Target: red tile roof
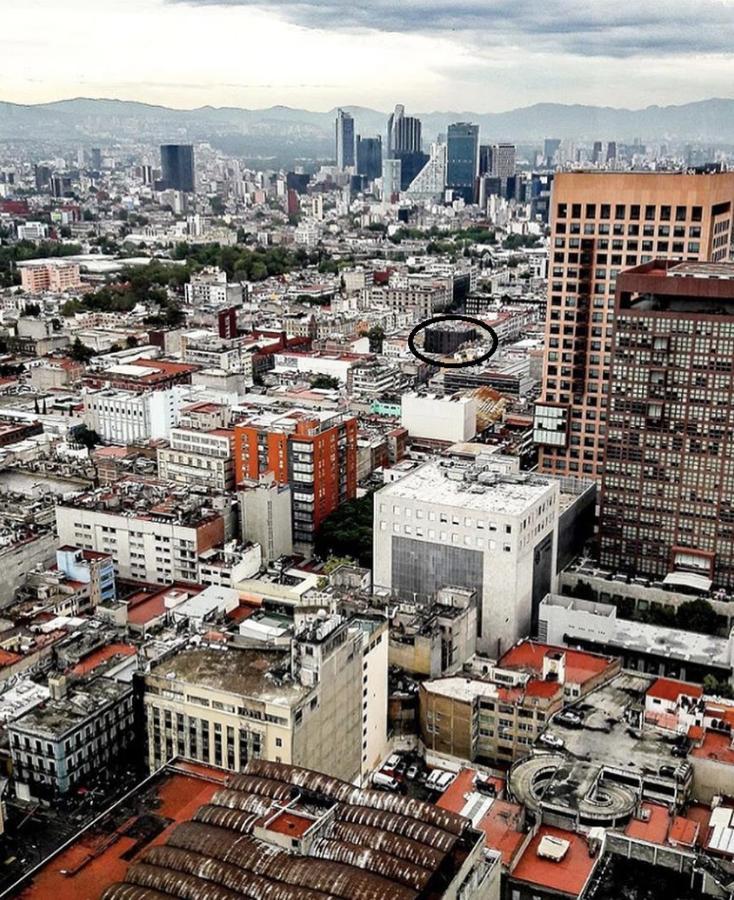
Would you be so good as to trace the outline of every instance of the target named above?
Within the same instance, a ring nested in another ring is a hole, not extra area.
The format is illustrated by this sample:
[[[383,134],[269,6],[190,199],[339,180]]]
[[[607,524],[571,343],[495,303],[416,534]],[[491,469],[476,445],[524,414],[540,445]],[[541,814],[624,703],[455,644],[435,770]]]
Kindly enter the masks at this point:
[[[732,765],[734,764],[734,751],[731,746],[731,736],[709,730],[704,737],[703,744],[699,747],[692,748],[689,755],[697,758],[706,759]]]
[[[685,695],[689,697],[698,698],[703,695],[703,690],[701,686],[673,679],[662,678],[658,678],[647,691],[647,696],[659,698],[672,702],[676,702],[681,694]]]
[[[200,806],[208,802],[222,784],[218,778],[182,773],[166,774],[156,788],[154,797],[146,809],[141,809],[141,814],[148,812],[168,821],[167,826],[149,842],[140,843],[138,834],[130,832],[138,817],[134,816],[121,824],[113,834],[91,830],[87,832],[56,857],[52,858],[26,888],[16,895],[24,900],[85,900],[99,897],[109,885],[124,878],[130,863],[147,848],[164,842],[177,823],[189,820]],[[135,854],[131,857],[123,858],[130,850]]]
[[[521,805],[501,800],[495,800],[487,813],[478,824],[478,828],[485,834],[485,843],[488,848],[497,850],[501,853],[503,865],[507,867],[513,860],[526,836],[525,832],[520,829],[523,816],[523,809]]]
[[[598,860],[590,855],[586,841],[583,837],[575,833],[544,825],[539,830],[522,855],[511,875],[513,879],[555,891],[562,896],[577,898],[584,888]],[[567,841],[570,846],[561,860],[555,861],[538,856],[538,846],[545,835]]]
[[[543,670],[543,660],[548,652],[559,652],[565,654],[566,680],[573,683],[582,684],[604,672],[609,666],[614,664],[616,660],[612,657],[524,640],[506,652],[499,661],[500,667],[529,670],[540,676]]]
[[[665,844],[667,840],[670,821],[667,807],[658,804],[642,803],[643,818],[632,818],[625,828],[625,835],[631,838],[659,845]]]
[[[118,657],[129,657],[135,655],[136,651],[135,647],[129,644],[121,643],[113,643],[98,649],[84,657],[79,663],[72,668],[71,672],[75,675],[83,675],[89,673],[108,660]]]
[[[699,823],[689,818],[681,816],[676,816],[673,820],[670,830],[668,841],[670,844],[676,846],[681,845],[689,847],[695,846],[699,834],[700,828]]]

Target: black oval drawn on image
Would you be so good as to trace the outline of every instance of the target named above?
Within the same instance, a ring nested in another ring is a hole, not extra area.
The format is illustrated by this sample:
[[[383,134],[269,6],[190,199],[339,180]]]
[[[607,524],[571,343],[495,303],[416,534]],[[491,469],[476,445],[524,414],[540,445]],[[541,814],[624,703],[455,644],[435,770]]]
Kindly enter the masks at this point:
[[[498,347],[498,336],[492,327],[476,318],[459,314],[447,314],[434,317],[418,324],[411,332],[408,338],[408,346],[413,355],[423,362],[439,368],[459,368],[478,365],[486,361],[493,356]],[[419,332],[433,324],[438,322],[461,320],[479,327],[489,334],[492,342],[490,348],[480,356],[469,360],[452,362],[441,362],[425,355],[415,347],[415,338]]]

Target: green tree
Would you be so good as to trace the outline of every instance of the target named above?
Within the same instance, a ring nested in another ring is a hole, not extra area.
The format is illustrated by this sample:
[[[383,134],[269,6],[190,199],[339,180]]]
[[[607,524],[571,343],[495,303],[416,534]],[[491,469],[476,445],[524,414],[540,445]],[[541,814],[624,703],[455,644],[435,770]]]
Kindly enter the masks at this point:
[[[333,376],[326,374],[318,374],[311,378],[310,383],[311,388],[318,389],[339,389],[340,385],[339,379]]]
[[[94,350],[81,342],[81,341],[77,336],[69,349],[69,354],[73,360],[87,363],[96,354]]]
[[[97,432],[88,428],[85,424],[81,424],[70,429],[70,436],[73,442],[80,444],[86,447],[90,450],[95,446],[102,443],[102,439]]]
[[[39,304],[34,302],[30,302],[25,304],[24,315],[30,317],[34,317],[39,316],[41,312],[41,308]]]
[[[718,617],[710,603],[704,599],[698,598],[684,603],[678,607],[676,618],[676,626],[682,629],[707,634],[716,634],[719,626]]]
[[[342,504],[324,520],[315,538],[315,551],[321,558],[326,559],[332,556],[356,558],[360,566],[371,567],[372,563],[373,535],[373,494],[369,493],[362,498],[350,500]]]

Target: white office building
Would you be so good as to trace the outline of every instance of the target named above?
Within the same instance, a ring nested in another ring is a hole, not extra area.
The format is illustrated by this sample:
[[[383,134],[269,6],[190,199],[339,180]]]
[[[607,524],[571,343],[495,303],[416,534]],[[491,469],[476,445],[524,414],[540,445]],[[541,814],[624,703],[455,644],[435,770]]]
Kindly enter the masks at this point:
[[[443,397],[432,394],[407,393],[403,395],[401,406],[401,425],[407,429],[411,438],[452,443],[470,441],[476,436],[477,400],[473,397],[466,397],[458,395]]]
[[[449,460],[429,463],[383,488],[375,495],[373,576],[375,588],[384,588],[406,601],[430,602],[442,587],[460,587],[476,591],[479,602],[477,625],[477,649],[495,657],[534,630],[539,603],[555,583],[560,486],[556,480],[527,474],[502,472],[486,461],[472,466],[461,466]]]
[[[84,420],[88,428],[97,432],[106,443],[124,445],[158,439],[169,439],[171,430],[175,423],[181,400],[180,392],[173,389],[153,390],[142,393],[105,388],[84,391]]]

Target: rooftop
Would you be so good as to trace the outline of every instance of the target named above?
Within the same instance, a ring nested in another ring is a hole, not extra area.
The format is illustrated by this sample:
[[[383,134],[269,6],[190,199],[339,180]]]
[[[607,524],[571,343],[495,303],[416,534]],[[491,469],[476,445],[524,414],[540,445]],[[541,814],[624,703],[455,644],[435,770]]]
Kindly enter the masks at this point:
[[[465,469],[431,462],[382,488],[378,496],[385,499],[396,497],[422,502],[430,502],[432,506],[451,506],[509,515],[520,515],[542,500],[553,495],[556,482],[550,479],[526,474],[503,474],[471,468],[469,478],[465,478]]]
[[[583,836],[543,824],[528,845],[511,874],[512,878],[533,885],[558,892],[562,895],[578,896],[591,876],[598,859],[590,854],[587,842]],[[567,847],[561,858],[550,858],[540,853],[541,843],[547,838],[552,838],[556,842],[564,842],[559,847]]]
[[[177,824],[188,819],[222,787],[222,772],[203,766],[180,763],[165,770],[139,786],[131,796],[93,826],[83,832],[57,856],[50,858],[30,883],[15,895],[26,900],[79,900],[83,898],[98,898],[106,887],[115,880],[123,878],[130,862],[138,859],[143,852],[164,842]]]
[[[183,650],[160,662],[152,671],[147,679],[160,678],[179,681],[191,685],[199,685],[216,690],[257,699],[265,702],[291,704],[308,693],[308,689],[290,679],[289,669],[290,653],[282,651],[258,650],[229,647],[220,651],[208,648]]]
[[[131,686],[111,679],[100,677],[69,689],[67,696],[59,700],[49,699],[26,713],[12,724],[13,728],[54,739],[85,722],[90,717],[108,705],[118,701],[131,691]]]
[[[565,658],[566,682],[582,685],[589,680],[598,676],[611,667],[615,662],[613,657],[539,643],[529,640],[523,640],[506,652],[499,661],[499,665],[506,668],[527,671],[542,678],[544,660],[549,653],[562,653]]]
[[[328,896],[349,900],[354,897],[406,900],[442,895],[448,882],[454,879],[481,837],[467,819],[427,803],[376,791],[362,790],[326,775],[279,763],[251,760],[242,774],[231,776],[225,788],[206,800],[188,821],[168,832],[165,846],[145,849],[128,871],[124,883],[111,886],[102,895],[107,900],[135,896],[168,895],[173,884],[185,886],[186,896],[269,896],[276,893],[283,900],[316,900]],[[282,835],[298,841],[308,829],[312,843],[283,846]],[[121,876],[114,870],[110,880]]]

